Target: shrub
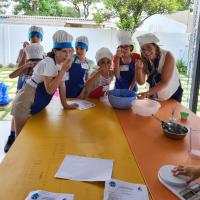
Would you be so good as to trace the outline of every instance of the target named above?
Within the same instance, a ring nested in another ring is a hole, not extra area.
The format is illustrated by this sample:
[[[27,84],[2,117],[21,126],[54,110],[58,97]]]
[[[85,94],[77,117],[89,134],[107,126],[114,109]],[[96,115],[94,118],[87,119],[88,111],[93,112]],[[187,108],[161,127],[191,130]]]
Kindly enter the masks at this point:
[[[10,63],[6,66],[10,68],[15,68],[16,66],[16,64]]]
[[[187,66],[183,59],[181,59],[183,58],[179,59],[176,61],[176,65],[178,69],[180,74],[187,75]]]

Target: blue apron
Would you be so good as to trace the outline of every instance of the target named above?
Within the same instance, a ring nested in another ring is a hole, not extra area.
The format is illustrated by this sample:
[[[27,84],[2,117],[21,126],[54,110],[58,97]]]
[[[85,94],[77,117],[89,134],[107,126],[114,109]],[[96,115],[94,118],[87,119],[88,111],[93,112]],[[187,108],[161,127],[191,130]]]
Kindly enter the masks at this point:
[[[47,93],[44,83],[45,82],[42,82],[38,84],[36,89],[34,102],[31,107],[31,113],[32,115],[36,114],[46,107],[50,102],[54,94],[50,95],[52,94]]]
[[[120,78],[118,79],[116,78],[115,84],[115,88],[118,89],[129,89],[130,86],[133,79],[135,75],[135,64],[132,60],[131,62],[128,66],[128,71],[120,71]],[[133,89],[134,92],[137,92],[138,91],[138,87],[136,83]],[[124,65],[120,59],[120,64],[119,68],[120,67],[123,65]]]
[[[81,64],[82,63],[75,63],[75,62],[77,58],[76,56],[75,58],[70,69],[69,70],[69,80],[65,81],[66,89],[66,97],[71,98],[77,98],[80,94],[84,86],[84,78],[88,70],[89,69],[84,69]]]
[[[37,83],[37,86],[35,94],[35,98],[33,103],[31,107],[31,113],[32,115],[36,114],[46,107],[50,102],[54,94],[51,94],[47,93],[44,82],[39,83],[39,84],[35,81],[32,79],[31,79],[36,85]],[[56,66],[56,62],[54,58],[54,62]]]
[[[17,84],[17,91],[21,89],[25,83],[25,76],[23,74],[19,76]]]
[[[147,64],[148,62],[148,69],[150,74],[149,75],[147,81],[149,83],[150,87],[151,88],[155,86],[155,85],[161,81],[161,75],[158,71],[158,68],[160,60],[160,55],[158,55],[154,63],[155,64],[151,64],[148,60]],[[170,98],[170,99],[174,99],[179,102],[183,101],[182,100],[183,92],[182,86],[180,80],[179,81],[180,84],[177,90]],[[152,100],[154,98],[157,98],[157,95],[155,95],[151,96]]]

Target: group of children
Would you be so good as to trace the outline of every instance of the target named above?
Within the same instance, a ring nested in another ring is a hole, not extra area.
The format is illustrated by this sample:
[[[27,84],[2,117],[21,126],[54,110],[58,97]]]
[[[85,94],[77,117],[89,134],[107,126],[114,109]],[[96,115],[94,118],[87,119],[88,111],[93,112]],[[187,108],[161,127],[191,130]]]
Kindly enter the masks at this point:
[[[11,130],[8,140],[3,151],[7,152],[22,129],[29,117],[39,112],[48,105],[57,89],[59,89],[61,103],[64,109],[74,109],[78,106],[75,104],[68,104],[65,98],[83,98],[87,97],[98,98],[105,95],[113,78],[115,77],[115,88],[120,89],[127,89],[137,91],[137,83],[144,84],[147,76],[147,81],[150,85],[149,91],[144,93],[140,93],[138,97],[143,98],[156,95],[161,98],[166,99],[173,98],[181,102],[182,93],[182,89],[175,65],[173,57],[170,52],[160,49],[156,43],[160,40],[154,35],[150,33],[137,38],[141,47],[141,59],[139,54],[132,52],[133,48],[131,36],[128,32],[120,32],[118,35],[118,46],[115,56],[108,48],[102,47],[96,53],[96,60],[97,68],[92,71],[93,62],[86,57],[86,54],[89,49],[89,42],[87,36],[81,36],[76,38],[75,47],[75,53],[72,44],[73,36],[63,30],[56,31],[53,36],[53,47],[51,52],[46,55],[41,44],[43,37],[43,28],[32,25],[29,30],[29,42],[25,42],[17,60],[18,69],[10,74],[10,78],[19,77],[16,96],[13,102],[11,113],[13,117],[12,121]],[[174,175],[184,174],[190,176],[189,182],[200,175],[199,169],[180,166],[173,170]]]
[[[136,60],[139,58],[139,54],[132,54],[133,47],[130,33],[125,32],[121,32],[118,38],[119,44],[117,52],[114,57],[112,53],[108,48],[103,47],[98,50],[95,57],[96,59],[97,67],[93,70],[94,62],[86,57],[86,54],[89,48],[89,42],[87,36],[81,36],[76,38],[75,47],[75,53],[72,44],[73,36],[63,30],[56,31],[53,36],[53,46],[52,51],[45,55],[44,50],[41,44],[43,37],[43,31],[41,27],[33,26],[29,30],[29,42],[24,42],[24,47],[20,52],[18,60],[18,69],[10,74],[10,78],[14,78],[19,76],[17,91],[17,93],[12,105],[11,114],[13,116],[10,135],[4,149],[5,152],[7,152],[22,129],[29,117],[39,112],[48,105],[57,89],[58,88],[62,105],[64,109],[73,109],[78,106],[75,104],[68,104],[65,98],[83,98],[87,97],[98,98],[105,95],[113,78],[116,77],[115,86],[117,88],[129,89],[137,91],[137,88],[134,74]]]

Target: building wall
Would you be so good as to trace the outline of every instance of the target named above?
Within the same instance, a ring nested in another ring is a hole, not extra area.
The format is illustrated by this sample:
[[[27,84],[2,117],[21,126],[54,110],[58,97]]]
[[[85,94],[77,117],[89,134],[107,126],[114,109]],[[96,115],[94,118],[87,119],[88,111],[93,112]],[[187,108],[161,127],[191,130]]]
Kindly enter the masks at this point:
[[[113,53],[116,51],[117,43],[117,37],[116,39],[117,31],[115,30],[95,29],[77,28],[73,28],[50,26],[43,26],[44,32],[44,38],[43,45],[46,53],[47,52],[51,51],[52,45],[53,44],[52,40],[52,36],[54,32],[60,29],[66,30],[74,36],[74,41],[77,36],[84,35],[88,36],[90,42],[89,49],[87,56],[89,58],[95,60],[95,53],[97,49],[104,46],[110,48]],[[15,63],[19,52],[20,48],[22,48],[23,42],[28,40],[28,30],[29,26],[27,25],[4,24],[0,24],[0,64],[7,65],[10,63]],[[164,33],[158,32],[154,34],[156,34],[160,39],[160,43],[162,48],[170,50],[174,55],[176,59],[182,58],[188,64],[188,52],[189,40],[190,34],[186,33]],[[139,52],[139,47],[136,41],[136,48]],[[142,32],[137,32],[136,35],[142,34]]]
[[[87,57],[94,60],[95,58],[95,54],[98,49],[104,46],[110,48],[110,50],[114,53],[116,49],[117,45],[117,42],[116,37],[117,31],[115,30],[94,29],[80,28],[74,28],[50,26],[42,26],[44,30],[44,36],[42,44],[43,44],[45,51],[46,52],[47,52],[51,51],[53,43],[52,38],[53,35],[55,31],[60,30],[65,30],[71,34],[72,34],[74,38],[74,42],[75,42],[75,38],[81,35],[86,35],[89,39],[90,44],[89,45],[89,49],[87,55]],[[28,40],[28,30],[29,26],[27,25],[2,24],[0,24],[0,64],[7,65],[10,63],[15,63],[20,49],[23,45],[23,42]]]

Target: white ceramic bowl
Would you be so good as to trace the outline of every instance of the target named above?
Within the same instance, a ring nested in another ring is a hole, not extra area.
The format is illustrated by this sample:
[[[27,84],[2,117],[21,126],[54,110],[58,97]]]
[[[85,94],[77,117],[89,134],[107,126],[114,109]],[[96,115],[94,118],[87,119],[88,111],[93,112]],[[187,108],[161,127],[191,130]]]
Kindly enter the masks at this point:
[[[142,116],[152,116],[152,114],[155,114],[161,106],[159,102],[149,99],[145,99],[141,100],[135,100],[133,104],[133,108],[132,106],[134,113],[135,113]]]

